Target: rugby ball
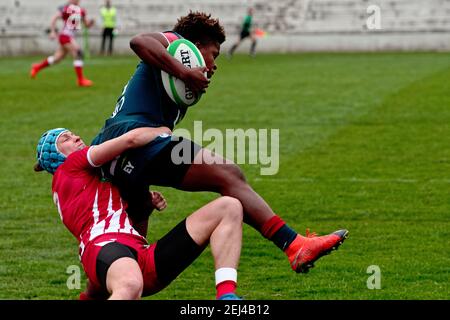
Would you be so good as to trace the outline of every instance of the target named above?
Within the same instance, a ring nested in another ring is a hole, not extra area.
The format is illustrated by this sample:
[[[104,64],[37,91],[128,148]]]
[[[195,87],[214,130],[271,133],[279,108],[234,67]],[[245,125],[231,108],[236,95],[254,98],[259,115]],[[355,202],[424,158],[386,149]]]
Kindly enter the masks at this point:
[[[201,99],[201,94],[197,95],[195,94],[187,87],[183,81],[173,76],[162,70],[161,71],[161,76],[163,85],[165,90],[168,95],[177,105],[185,107],[191,106],[197,103]],[[185,66],[189,68],[201,67],[206,66],[202,55],[199,49],[190,41],[186,39],[179,39],[174,41],[168,46],[167,50],[170,55],[179,61]],[[205,72],[205,78],[207,75]]]

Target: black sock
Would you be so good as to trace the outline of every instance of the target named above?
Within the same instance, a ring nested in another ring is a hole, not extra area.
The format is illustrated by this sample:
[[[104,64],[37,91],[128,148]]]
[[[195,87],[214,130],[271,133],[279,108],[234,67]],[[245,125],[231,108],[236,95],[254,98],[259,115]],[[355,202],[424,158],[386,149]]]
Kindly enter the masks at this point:
[[[251,46],[250,53],[251,55],[255,55],[256,44],[256,40],[255,42],[253,42]]]
[[[229,52],[230,55],[232,55],[236,49],[238,45],[236,44],[232,46]]]
[[[281,249],[281,250],[285,251],[297,236],[297,233],[286,224],[284,224],[271,238],[270,240],[275,243],[275,245]]]

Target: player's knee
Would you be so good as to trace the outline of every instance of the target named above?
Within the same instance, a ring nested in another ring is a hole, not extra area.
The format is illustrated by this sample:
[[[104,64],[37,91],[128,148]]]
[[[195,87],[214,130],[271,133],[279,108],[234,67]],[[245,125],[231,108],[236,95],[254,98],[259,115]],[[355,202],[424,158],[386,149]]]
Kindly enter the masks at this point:
[[[76,58],[80,60],[83,60],[84,58],[84,54],[82,50],[80,49],[79,48],[76,52]]]
[[[221,212],[223,213],[224,217],[236,223],[241,223],[243,219],[243,207],[240,201],[237,199],[233,197],[227,196],[222,196],[219,201],[221,201]]]
[[[231,183],[235,183],[237,181],[245,182],[246,180],[245,176],[243,172],[239,166],[233,163],[233,164],[226,165],[225,172],[226,176],[232,179]]]
[[[142,276],[132,275],[124,275],[114,291],[113,292],[114,295],[119,296],[127,300],[135,300],[140,298],[142,294],[143,290],[143,281]]]
[[[106,281],[106,286],[111,295],[111,299],[125,299],[129,300],[134,299],[138,299],[141,297],[143,289],[143,279],[141,270],[137,263],[134,259],[127,257],[123,257],[113,262],[108,270]]]
[[[246,188],[248,185],[245,178],[244,174],[238,165],[233,163],[221,166],[222,172],[221,171],[222,179],[216,180],[220,189],[219,188],[219,192],[223,195],[227,195],[232,194],[231,190]]]

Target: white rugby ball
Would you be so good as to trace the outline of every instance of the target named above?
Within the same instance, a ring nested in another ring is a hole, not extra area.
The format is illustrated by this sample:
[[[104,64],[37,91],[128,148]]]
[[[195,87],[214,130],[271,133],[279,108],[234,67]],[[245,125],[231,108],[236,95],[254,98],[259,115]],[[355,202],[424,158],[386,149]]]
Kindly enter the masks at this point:
[[[177,104],[184,107],[192,106],[200,100],[201,94],[197,95],[192,92],[185,84],[183,81],[173,76],[162,70],[161,71],[161,77],[164,88],[170,98]],[[191,68],[206,66],[202,55],[199,49],[190,41],[186,39],[179,39],[172,42],[167,48],[170,55],[179,61],[185,66]],[[205,72],[205,78],[207,75]]]

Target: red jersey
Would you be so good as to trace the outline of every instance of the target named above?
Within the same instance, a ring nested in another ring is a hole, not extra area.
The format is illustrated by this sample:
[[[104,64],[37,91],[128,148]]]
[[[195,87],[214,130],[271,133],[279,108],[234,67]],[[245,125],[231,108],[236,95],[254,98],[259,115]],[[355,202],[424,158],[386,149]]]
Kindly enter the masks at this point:
[[[125,210],[126,206],[120,196],[118,188],[107,181],[103,181],[99,176],[97,170],[90,159],[89,154],[90,146],[75,152],[69,155],[64,163],[59,166],[54,175],[52,183],[53,198],[61,218],[64,224],[80,243],[80,257],[81,257],[88,242],[93,240],[98,236],[109,233],[119,233],[131,235],[140,239],[145,239],[132,227]]]
[[[86,14],[86,10],[77,5],[71,4],[64,5],[59,8],[64,25],[60,34],[62,34],[73,37],[76,31],[81,29],[81,21],[85,18]]]

